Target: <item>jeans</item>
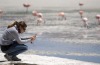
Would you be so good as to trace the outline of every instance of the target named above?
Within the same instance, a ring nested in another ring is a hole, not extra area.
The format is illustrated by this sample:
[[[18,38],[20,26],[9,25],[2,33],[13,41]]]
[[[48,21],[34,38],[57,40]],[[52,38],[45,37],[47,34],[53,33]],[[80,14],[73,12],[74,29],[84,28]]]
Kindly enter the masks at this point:
[[[26,51],[28,48],[27,46],[23,44],[18,44],[15,40],[11,45],[3,46],[1,46],[1,51],[9,55],[14,56],[15,56],[21,53]]]

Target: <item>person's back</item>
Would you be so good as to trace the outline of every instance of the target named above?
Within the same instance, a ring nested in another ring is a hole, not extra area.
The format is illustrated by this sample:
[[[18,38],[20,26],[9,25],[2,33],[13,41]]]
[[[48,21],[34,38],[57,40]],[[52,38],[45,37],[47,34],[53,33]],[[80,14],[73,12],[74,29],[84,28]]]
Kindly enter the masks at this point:
[[[14,39],[13,35],[14,36],[16,35],[13,33],[18,33],[16,29],[14,28],[16,27],[13,27],[6,29],[3,34],[1,38],[2,43],[1,41],[0,45],[8,45],[12,43]]]

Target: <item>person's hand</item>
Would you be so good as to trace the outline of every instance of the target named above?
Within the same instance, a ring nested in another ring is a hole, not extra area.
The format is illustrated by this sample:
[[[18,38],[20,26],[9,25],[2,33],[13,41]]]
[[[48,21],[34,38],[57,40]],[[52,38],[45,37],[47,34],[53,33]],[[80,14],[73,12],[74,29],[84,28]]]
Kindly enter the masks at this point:
[[[33,42],[36,38],[36,35],[32,35],[34,36],[30,37],[31,41],[32,44],[32,40]]]

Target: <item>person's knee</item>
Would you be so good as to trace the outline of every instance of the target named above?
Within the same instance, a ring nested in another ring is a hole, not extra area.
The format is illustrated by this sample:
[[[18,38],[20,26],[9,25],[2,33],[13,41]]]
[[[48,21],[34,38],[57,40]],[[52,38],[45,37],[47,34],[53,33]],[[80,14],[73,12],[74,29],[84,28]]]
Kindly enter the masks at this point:
[[[24,50],[28,50],[28,46],[23,44],[16,46],[16,47],[19,51],[20,49],[26,51]]]
[[[23,48],[24,50],[28,50],[28,46],[24,45]]]

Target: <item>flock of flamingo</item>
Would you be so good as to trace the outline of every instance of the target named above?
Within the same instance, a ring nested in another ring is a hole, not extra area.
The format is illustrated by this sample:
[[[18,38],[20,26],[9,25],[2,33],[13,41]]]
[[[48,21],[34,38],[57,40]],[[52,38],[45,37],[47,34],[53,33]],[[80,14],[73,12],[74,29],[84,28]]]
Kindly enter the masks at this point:
[[[44,22],[45,24],[45,21],[43,17],[43,14],[37,11],[32,11],[32,15],[33,15],[35,20],[37,20],[37,25],[39,25],[39,23]],[[88,28],[88,21],[87,23],[88,19],[88,18],[83,16],[84,12],[82,9],[82,7],[84,4],[83,3],[79,3],[80,9],[79,11],[80,17],[83,22],[84,27]],[[60,20],[66,20],[66,16],[64,12],[60,12],[56,15],[58,16]],[[28,13],[28,9],[31,5],[27,3],[24,3],[23,5],[26,9],[26,15]],[[100,26],[100,15],[98,13],[96,16],[97,21],[98,19],[98,23]],[[1,9],[0,12],[0,18],[3,14],[3,11]]]
[[[88,18],[83,16],[84,12],[82,9],[82,7],[84,4],[83,3],[79,3],[80,9],[79,13],[81,18],[81,19],[83,22],[84,27],[88,28],[88,21],[87,23],[88,19]],[[96,16],[97,21],[98,19],[98,23],[100,26],[100,15],[98,13]]]

